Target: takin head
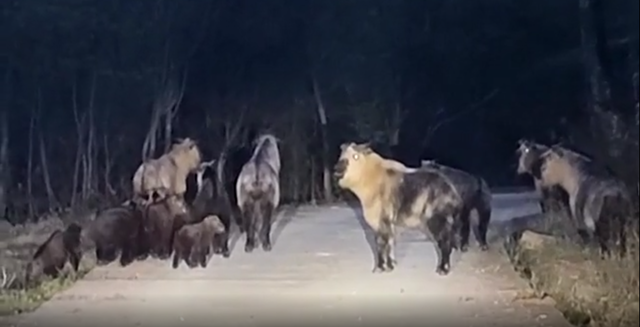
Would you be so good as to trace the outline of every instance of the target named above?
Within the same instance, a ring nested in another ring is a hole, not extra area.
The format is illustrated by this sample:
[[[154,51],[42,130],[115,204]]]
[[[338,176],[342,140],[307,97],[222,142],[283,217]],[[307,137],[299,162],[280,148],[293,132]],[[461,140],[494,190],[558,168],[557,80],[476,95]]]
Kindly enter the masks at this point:
[[[390,168],[385,165],[385,159],[372,150],[369,144],[357,144],[352,142],[341,145],[341,153],[338,161],[334,167],[334,175],[340,188],[344,189],[348,189],[357,193],[357,189],[366,189],[373,186]]]
[[[517,174],[521,175],[524,174],[533,174],[534,168],[535,165],[540,162],[543,153],[550,149],[547,146],[533,142],[533,141],[523,139],[518,141],[518,148],[516,151],[519,157],[518,161]]]
[[[199,147],[196,141],[190,138],[185,138],[179,140],[171,146],[171,150],[166,154],[171,157],[174,161],[177,166],[187,172],[195,171],[199,168],[202,160],[202,155]]]

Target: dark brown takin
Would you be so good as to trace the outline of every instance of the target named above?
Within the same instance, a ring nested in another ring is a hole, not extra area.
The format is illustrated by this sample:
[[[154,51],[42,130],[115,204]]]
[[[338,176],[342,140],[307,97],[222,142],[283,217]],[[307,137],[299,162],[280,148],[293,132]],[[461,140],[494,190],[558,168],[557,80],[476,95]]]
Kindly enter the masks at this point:
[[[32,286],[34,282],[42,276],[46,276],[56,278],[63,269],[66,263],[69,262],[74,271],[78,271],[80,261],[82,257],[81,240],[82,229],[80,225],[72,223],[63,230],[56,230],[39,246],[26,267],[25,276],[25,285]]]
[[[95,219],[87,224],[83,232],[83,238],[89,241],[95,249],[96,258],[99,265],[104,265],[114,261],[120,256],[120,264],[125,267],[137,259],[144,259],[148,254],[148,241],[144,232],[143,220],[144,208],[137,205],[132,201],[127,201],[121,205],[114,207],[108,208],[97,213]]]
[[[492,207],[492,196],[490,188],[484,179],[462,170],[440,164],[433,160],[423,160],[421,166],[421,168],[440,172],[451,181],[462,199],[464,206],[461,214],[460,235],[460,250],[465,253],[468,249],[470,229],[473,227],[475,237],[482,251],[489,249],[486,238],[488,228],[490,223]],[[471,214],[475,212],[474,224],[471,224]]]
[[[200,222],[183,225],[176,233],[173,245],[173,260],[172,265],[175,270],[183,259],[190,268],[196,268],[199,264],[202,268],[206,268],[211,253],[220,253],[225,245],[226,238],[225,237],[226,231],[224,225],[218,216],[211,215],[206,217]]]

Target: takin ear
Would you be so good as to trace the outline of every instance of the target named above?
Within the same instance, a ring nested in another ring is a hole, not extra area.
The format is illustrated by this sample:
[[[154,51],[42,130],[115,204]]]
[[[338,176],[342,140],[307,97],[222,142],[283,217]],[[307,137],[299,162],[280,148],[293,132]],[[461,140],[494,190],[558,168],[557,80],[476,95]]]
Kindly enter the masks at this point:
[[[342,143],[340,146],[341,151],[343,152],[351,146],[354,144],[351,142],[344,142],[346,143]]]
[[[202,162],[200,165],[200,169],[206,169],[206,168],[214,166],[216,163],[216,159],[213,159],[213,160],[205,162]]]
[[[428,159],[430,160],[421,160],[421,166],[427,166],[431,165],[436,164],[436,161],[432,159]]]
[[[357,150],[359,152],[366,155],[372,153],[373,151],[371,147],[370,143],[366,142],[368,143],[363,143],[355,145],[355,147]]]

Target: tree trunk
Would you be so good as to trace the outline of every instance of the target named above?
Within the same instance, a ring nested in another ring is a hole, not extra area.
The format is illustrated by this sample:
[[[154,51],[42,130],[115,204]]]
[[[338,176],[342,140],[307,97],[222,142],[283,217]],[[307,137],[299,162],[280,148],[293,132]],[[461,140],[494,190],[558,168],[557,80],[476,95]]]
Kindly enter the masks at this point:
[[[5,73],[3,92],[6,95],[0,101],[0,182],[0,217],[8,218],[7,215],[9,204],[9,190],[11,186],[11,177],[9,155],[9,126],[8,122],[9,118],[8,109],[10,105],[11,83],[11,70],[9,66]]]
[[[615,157],[620,155],[619,140],[623,132],[620,117],[612,112],[612,106],[610,86],[605,73],[604,58],[606,51],[606,42],[604,28],[603,0],[580,0],[581,36],[583,55],[583,60],[589,93],[592,132],[596,138],[605,141],[604,147],[612,151],[608,154]]]
[[[36,112],[35,107],[31,113],[28,136],[28,151],[27,174],[27,201],[29,217],[31,220],[36,221],[37,219],[33,201],[33,157],[34,137],[36,117]]]
[[[47,194],[48,204],[50,208],[54,208],[58,205],[53,189],[50,176],[48,163],[46,151],[46,145],[41,131],[39,136],[39,140],[40,162],[42,168],[43,180]]]
[[[320,128],[322,147],[323,180],[323,184],[324,200],[328,202],[333,202],[332,189],[332,179],[329,158],[329,146],[327,130],[327,121],[325,108],[317,81],[315,77],[312,78],[313,87],[313,91],[316,103],[318,115],[320,123]]]
[[[0,188],[0,215],[6,218],[9,205],[9,190],[11,182],[10,178],[9,147],[8,117],[6,108],[0,108],[2,111],[0,115]]]
[[[81,161],[83,156],[84,148],[83,139],[84,141],[84,115],[80,116],[77,95],[77,84],[75,81],[72,87],[72,106],[76,127],[77,139],[76,148],[76,155],[74,163],[73,180],[72,192],[71,197],[71,206],[72,208],[76,206],[77,202],[78,187],[80,175]]]

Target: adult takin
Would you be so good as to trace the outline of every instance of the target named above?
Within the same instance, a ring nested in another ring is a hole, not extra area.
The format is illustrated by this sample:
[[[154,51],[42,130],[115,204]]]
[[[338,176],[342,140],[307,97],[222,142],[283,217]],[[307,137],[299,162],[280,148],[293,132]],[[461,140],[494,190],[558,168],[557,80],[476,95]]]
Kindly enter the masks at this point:
[[[474,233],[476,240],[483,251],[487,251],[488,247],[486,238],[487,232],[491,217],[492,205],[492,196],[490,188],[484,179],[462,170],[440,164],[433,160],[424,160],[421,164],[421,169],[428,169],[440,172],[446,176],[455,187],[463,202],[464,206],[461,216],[460,233],[460,251],[466,252],[468,248],[471,223],[471,213],[475,211],[476,218],[473,225]]]
[[[191,215],[188,207],[184,200],[176,197],[167,197],[160,201],[149,204],[144,208],[143,227],[145,239],[149,241],[149,252],[151,256],[163,260],[169,259],[172,253],[174,236],[175,231],[179,230],[184,224],[193,222],[194,217]]]
[[[25,274],[25,285],[30,286],[34,281],[42,276],[57,277],[64,268],[65,264],[69,262],[74,271],[78,271],[80,261],[82,257],[81,240],[82,229],[80,225],[72,223],[63,230],[56,230],[39,246],[28,264],[27,263]]]
[[[359,200],[362,207],[364,218],[376,235],[376,255],[373,272],[392,271],[396,264],[394,247],[396,227],[418,228],[434,240],[438,255],[436,272],[441,275],[447,275],[450,270],[450,257],[455,241],[455,233],[464,205],[461,198],[453,186],[441,173],[427,170],[405,168],[399,163],[391,165],[389,161],[372,150],[368,144],[347,143],[342,145],[340,157],[334,168],[334,174],[340,188],[351,191]]]
[[[632,203],[630,194],[623,182],[616,178],[610,171],[583,155],[559,146],[553,146],[542,155],[541,181],[544,186],[558,186],[565,190],[569,196],[571,215],[578,232],[586,243],[590,243],[591,239],[595,237],[598,241],[603,256],[609,256],[612,247],[617,246],[620,256],[624,256],[626,252],[626,231],[628,220],[632,213]]]
[[[206,217],[198,223],[186,224],[176,231],[174,238],[173,249],[173,258],[172,267],[177,269],[182,259],[191,268],[196,268],[199,264],[202,268],[206,268],[211,253],[218,253],[222,252],[227,240],[225,236],[226,230],[224,225],[218,216],[211,215]]]
[[[518,147],[516,151],[518,158],[518,166],[516,171],[518,175],[528,174],[533,178],[535,190],[540,197],[540,206],[543,213],[551,212],[554,208],[554,204],[558,204],[561,210],[566,211],[568,208],[568,196],[564,190],[558,186],[544,186],[541,180],[542,154],[549,150],[548,146],[531,141],[531,140],[522,139],[518,141]]]
[[[229,233],[234,216],[233,208],[229,197],[224,186],[222,171],[224,167],[224,159],[203,163],[196,173],[197,192],[191,201],[188,201],[189,214],[193,222],[200,222],[206,217],[214,215],[219,219],[224,226],[224,233],[220,235],[221,246],[215,248],[216,254],[221,254],[226,258],[230,257],[229,240]]]
[[[95,219],[87,224],[83,231],[83,239],[89,241],[95,249],[96,260],[99,265],[104,265],[115,261],[120,254],[120,265],[125,267],[137,259],[144,259],[148,254],[149,246],[148,241],[144,232],[143,217],[143,212],[144,208],[139,207],[132,201],[127,201],[121,205],[114,207],[108,208],[97,213]]]
[[[176,196],[182,198],[186,190],[186,183],[187,175],[198,169],[201,162],[201,152],[196,142],[192,139],[188,138],[184,138],[173,144],[168,152],[156,159],[149,160],[142,163],[135,172],[132,180],[134,199],[144,204],[159,201],[169,196]]]
[[[256,234],[258,234],[264,251],[270,251],[272,247],[270,236],[271,230],[272,218],[279,205],[280,195],[279,177],[281,164],[277,138],[271,134],[261,134],[255,141],[256,146],[251,157],[241,170],[236,183],[236,190],[237,204],[240,209],[242,217],[242,229],[246,234],[245,252],[252,252],[256,245]]]

